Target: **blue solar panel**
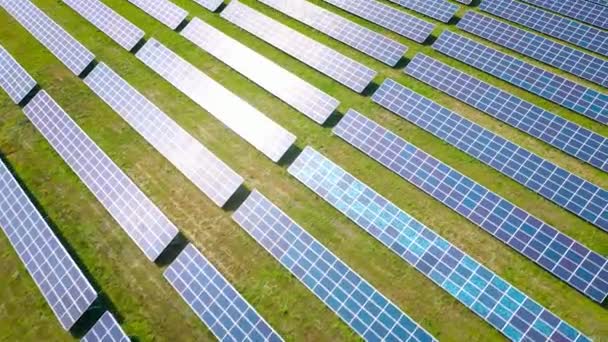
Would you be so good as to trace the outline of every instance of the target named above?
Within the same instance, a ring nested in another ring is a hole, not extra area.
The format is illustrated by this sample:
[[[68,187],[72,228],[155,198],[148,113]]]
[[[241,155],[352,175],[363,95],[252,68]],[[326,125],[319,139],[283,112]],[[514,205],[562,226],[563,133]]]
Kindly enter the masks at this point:
[[[257,191],[254,191],[233,215],[233,219],[284,266],[355,331],[367,341],[437,341],[434,337],[427,332],[386,298],[364,279],[350,268],[330,251],[296,223],[276,206]]]
[[[522,0],[526,2],[561,14],[608,30],[608,8],[588,1],[582,0],[554,1],[556,0]]]
[[[102,316],[82,339],[81,342],[129,342],[130,340],[120,326],[114,317],[110,312],[105,312]]]
[[[498,239],[524,255],[591,298],[601,303],[608,295],[608,260],[553,228],[462,174],[353,110],[350,110],[334,129],[334,133],[375,160],[483,229]]]
[[[461,29],[532,58],[608,88],[608,61],[543,37],[489,17],[469,10],[457,26]]]
[[[409,9],[446,23],[453,17],[460,7],[445,0],[389,0],[392,2]]]
[[[193,245],[189,244],[170,265],[164,273],[165,277],[190,307],[220,341],[282,341],[282,339],[272,328],[220,273]]]
[[[584,219],[603,229],[608,231],[608,192],[527,150],[476,124],[399,84],[389,79],[384,82],[373,96],[372,100],[396,114],[422,128],[500,172]]]
[[[590,341],[587,337],[543,307],[472,258],[403,211],[369,187],[308,146],[290,167],[288,172],[371,235],[377,239],[455,298],[513,341],[544,341],[549,340]]]
[[[32,89],[36,86],[36,82],[14,58],[0,45],[0,86],[9,96],[16,105],[25,98]]]
[[[472,0],[454,0],[461,3],[467,5],[471,4]]]

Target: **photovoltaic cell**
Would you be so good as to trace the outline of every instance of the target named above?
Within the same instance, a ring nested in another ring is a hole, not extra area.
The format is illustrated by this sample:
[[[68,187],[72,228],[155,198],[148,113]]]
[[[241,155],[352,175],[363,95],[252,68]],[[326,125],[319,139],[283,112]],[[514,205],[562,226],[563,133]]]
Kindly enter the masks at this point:
[[[295,140],[295,136],[265,116],[249,104],[232,93],[154,39],[150,39],[136,54],[141,61],[223,123],[248,142],[275,162],[279,160]]]
[[[0,86],[9,96],[16,105],[25,98],[31,90],[35,87],[37,83],[11,55],[0,44]]]
[[[55,150],[64,160],[150,260],[155,260],[177,234],[177,229],[167,218],[124,173],[86,134],[54,101],[46,92],[41,91],[23,109],[24,113]]]
[[[545,38],[539,35],[520,29],[508,24],[469,10],[457,26],[461,29],[532,58],[608,88],[608,62],[602,59]]]
[[[243,182],[243,178],[236,173],[199,142],[190,135],[174,121],[106,65],[101,62],[83,81],[104,101],[174,165],[218,206],[223,206]]]
[[[578,22],[513,0],[484,0],[479,7],[481,10],[551,36],[571,43],[586,49],[608,56],[608,32]]]
[[[434,29],[435,25],[386,5],[374,0],[323,0],[345,11],[355,15],[408,38],[420,43],[424,42],[430,35]]]
[[[450,3],[448,1],[442,0],[390,0],[391,1],[401,6],[425,15],[440,21],[446,23],[453,17],[460,7]]]
[[[111,313],[106,311],[102,316],[82,339],[81,342],[129,342],[130,340],[124,332],[114,317]]]
[[[488,73],[510,83],[604,124],[608,124],[608,95],[599,92],[571,81],[558,75],[491,48],[450,31],[444,31],[433,45],[434,49],[442,53]],[[542,113],[546,122],[554,122],[557,126],[568,125],[573,131],[586,130],[585,136],[595,134],[580,127],[488,84],[456,70],[437,62],[438,71],[442,71],[436,78],[442,78],[446,73],[451,75],[450,81],[440,83],[442,88],[449,89],[454,94],[454,87],[460,87],[459,98],[481,110],[482,104],[477,102],[484,97],[479,95],[489,91],[502,104],[499,106],[491,106],[489,110],[502,108],[502,112],[513,110],[504,100],[508,99],[516,107],[524,106],[524,112]],[[472,86],[484,89],[471,95]],[[605,141],[606,139],[598,135],[594,138],[590,141]],[[604,158],[608,158],[608,147],[605,147],[606,154]],[[600,167],[605,161],[599,161],[596,166]],[[428,75],[435,73],[431,70],[427,70]],[[534,116],[526,113],[529,118]]]
[[[45,14],[38,8],[28,0],[1,0],[0,5],[43,45],[49,50],[65,65],[76,75],[81,74],[86,67],[95,59],[94,55]]]
[[[339,105],[339,101],[318,89],[256,52],[197,18],[193,18],[187,26],[181,31],[181,35],[246,77],[318,123],[323,124]]]
[[[282,341],[282,339],[272,328],[220,273],[195,247],[189,244],[165,271],[164,276],[197,315],[220,341]]]
[[[221,13],[222,17],[227,20],[279,49],[315,69],[351,89],[357,92],[363,91],[376,75],[375,71],[325,46],[237,1],[233,0]]]
[[[372,100],[396,114],[420,127],[475,158],[582,218],[594,224],[604,230],[608,230],[608,192],[593,184],[499,136],[401,85],[389,79],[384,82],[373,96]]]
[[[590,2],[604,6],[608,6],[608,0],[585,0],[589,2]]]
[[[138,7],[146,13],[170,28],[174,30],[185,20],[188,14],[184,9],[167,0],[128,0],[129,2]]]
[[[395,66],[407,50],[407,47],[397,42],[316,5],[304,0],[259,0],[263,3],[309,26],[378,60],[391,66]]]
[[[438,285],[510,339],[514,341],[536,341],[543,340],[590,341],[587,337],[543,307],[472,258],[403,211],[363,183],[308,146],[290,167],[289,172],[318,195]]]
[[[334,129],[334,133],[375,160],[483,229],[501,241],[529,258],[591,298],[601,303],[608,294],[608,260],[565,235],[450,167],[379,125],[350,109],[345,116]]]
[[[223,0],[192,0],[207,9],[211,11],[216,11],[223,2]]]
[[[363,278],[351,269],[328,249],[302,228],[276,206],[257,191],[253,191],[246,200],[233,215],[233,219],[286,268],[366,341],[436,341],[436,339],[405,314]]]
[[[550,0],[522,0],[528,3],[556,12],[561,14],[604,29],[608,29],[608,9],[606,7],[583,0],[556,1]]]

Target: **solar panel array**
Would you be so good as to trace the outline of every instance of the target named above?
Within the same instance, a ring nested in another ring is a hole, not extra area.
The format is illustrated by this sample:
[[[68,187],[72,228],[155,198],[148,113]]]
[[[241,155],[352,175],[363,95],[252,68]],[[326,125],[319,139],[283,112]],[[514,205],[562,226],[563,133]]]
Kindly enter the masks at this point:
[[[533,5],[541,7],[581,21],[604,29],[608,29],[608,8],[588,1],[582,0],[556,1],[552,0],[522,0]]]
[[[246,200],[233,215],[233,219],[286,268],[366,341],[437,341],[434,337],[427,332],[348,266],[265,197],[257,191],[253,191]]]
[[[216,11],[223,2],[223,0],[192,0],[207,9],[211,11]]]
[[[513,0],[483,0],[480,5],[481,10],[551,36],[604,55],[608,57],[608,32],[563,17]]]
[[[170,28],[174,30],[185,20],[188,14],[184,9],[167,0],[128,0],[129,2],[138,7],[146,13]]]
[[[43,12],[28,0],[3,0],[0,5],[41,43],[48,49],[64,64],[76,75],[81,74],[84,70],[94,59],[94,55],[70,35]]]
[[[295,141],[295,136],[274,122],[243,100],[238,97],[154,39],[150,39],[136,54],[141,61],[211,114],[276,163]]]
[[[246,77],[318,123],[323,124],[339,105],[339,101],[313,86],[251,49],[197,18],[193,18],[187,26],[181,31],[181,35]]]
[[[174,165],[218,206],[222,207],[236,191],[243,182],[243,178],[235,172],[183,129],[174,121],[106,65],[101,62],[83,81],[105,102],[112,108],[153,146]]]
[[[442,53],[488,73],[494,76],[604,124],[608,124],[608,95],[569,80],[558,75],[491,48],[450,31],[444,31],[433,45],[434,49]],[[442,88],[455,93],[453,84],[460,88],[458,95],[462,100],[480,109],[485,107],[489,102],[480,103],[481,99],[488,100],[482,95],[486,91],[491,91],[494,98],[499,99],[500,106],[495,105],[489,107],[493,113],[509,111],[514,109],[509,107],[524,107],[523,111],[534,113],[524,115],[531,119],[535,115],[542,114],[546,123],[552,123],[556,126],[569,126],[569,130],[576,131],[585,130],[585,137],[590,137],[593,133],[499,89],[466,74],[437,62],[436,67],[443,72],[439,75],[435,75],[434,70],[428,70],[427,74],[440,78],[446,73],[452,74],[450,80],[440,84]],[[583,139],[600,143],[606,139],[596,134],[597,137]],[[475,86],[484,89],[471,96],[471,86]],[[604,163],[600,160],[598,168]],[[555,138],[551,137],[550,142]]]
[[[304,0],[259,0],[263,3],[311,27],[380,61],[392,66],[396,65],[407,50],[406,46],[342,17],[314,4]]]
[[[197,315],[220,341],[282,341],[282,339],[272,328],[220,273],[193,245],[189,244],[170,265],[164,273],[165,277]]]
[[[304,63],[353,90],[357,92],[363,91],[376,75],[375,71],[347,57],[268,17],[237,1],[232,1],[221,13],[222,17]]]
[[[167,218],[124,173],[86,134],[54,101],[46,92],[40,91],[22,110],[34,125],[83,182],[150,260],[154,261],[178,233],[177,229]]]
[[[409,121],[484,163],[573,213],[603,229],[608,230],[608,192],[593,184],[499,136],[401,85],[389,79],[384,82],[373,96],[372,100],[396,114]]]
[[[36,85],[37,83],[10,54],[4,47],[0,45],[0,86],[9,96],[16,105],[23,100]]]
[[[64,329],[69,330],[88,308],[98,295],[49,226],[32,203],[4,163],[0,160],[0,226]]]
[[[409,9],[428,16],[445,23],[449,22],[458,10],[460,7],[445,0],[427,0],[429,1],[421,0],[389,0],[392,2]]]
[[[144,32],[136,26],[130,22],[103,3],[98,0],[62,0],[65,3],[77,12],[121,46],[127,50],[131,50],[144,36]]]
[[[445,205],[460,214],[498,239],[529,258],[591,298],[601,303],[608,296],[608,260],[565,235],[467,177],[379,125],[351,109],[334,129],[334,133],[375,160]]]
[[[434,29],[435,25],[381,3],[375,0],[323,0],[345,11],[355,15],[408,38],[420,43],[424,42],[430,35]]]
[[[472,11],[468,11],[457,26],[461,29],[532,58],[603,86],[608,87],[608,62],[602,59],[537,35]]]
[[[83,338],[80,342],[129,342],[130,340],[124,332],[114,317],[111,313],[106,311],[89,331]]]
[[[363,183],[308,146],[290,167],[289,172],[318,195],[442,288],[513,341],[567,340],[576,341],[590,341],[587,337],[540,305],[453,245],[429,229]]]

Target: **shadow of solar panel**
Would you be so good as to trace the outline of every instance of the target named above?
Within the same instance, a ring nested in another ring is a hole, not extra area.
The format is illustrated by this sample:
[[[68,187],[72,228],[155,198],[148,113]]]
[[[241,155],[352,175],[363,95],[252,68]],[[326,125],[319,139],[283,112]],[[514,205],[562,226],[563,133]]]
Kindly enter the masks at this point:
[[[600,303],[608,296],[608,260],[548,225],[479,184],[369,119],[350,109],[332,132],[337,135],[367,155],[475,224],[501,241],[524,255],[594,300]]]
[[[277,48],[315,69],[351,89],[357,92],[362,92],[376,75],[375,71],[304,35],[272,19],[237,1],[233,0],[221,13],[222,17],[227,20]]]
[[[65,330],[69,330],[88,308],[96,298],[97,294],[76,264],[32,203],[4,163],[0,160],[0,226],[62,326]]]
[[[581,21],[604,29],[608,29],[608,8],[583,0],[556,1],[550,0],[523,0],[523,1],[561,14]]]
[[[434,29],[435,25],[386,5],[374,0],[323,0],[345,11],[355,15],[408,38],[420,43],[424,42],[430,35]]]
[[[192,0],[207,9],[211,11],[216,11],[220,6],[223,2],[223,0]]]
[[[602,59],[545,38],[539,35],[523,30],[481,14],[469,10],[457,25],[460,29],[483,38],[532,58],[608,88],[608,62]]]
[[[272,328],[220,273],[193,245],[189,244],[165,271],[164,276],[190,307],[220,341],[282,341],[282,339]]]
[[[433,45],[434,49],[446,55],[456,59],[510,83],[604,124],[608,124],[608,95],[599,92],[542,69],[450,31],[444,31]],[[446,73],[452,75],[449,80],[437,83],[447,92],[457,94],[458,98],[481,110],[489,111],[495,114],[501,113],[505,118],[511,115],[507,111],[521,111],[522,117],[526,116],[531,120],[535,117],[544,117],[540,122],[535,120],[536,132],[542,132],[547,123],[551,123],[555,126],[569,126],[568,130],[575,132],[584,132],[582,142],[591,141],[595,143],[605,141],[606,139],[579,126],[518,98],[508,93],[437,61],[432,63],[437,67],[425,73],[439,79]],[[596,153],[596,168],[608,167],[606,160],[608,156],[608,144],[603,149],[607,153],[598,159],[598,154],[591,149],[582,152],[585,162]],[[492,92],[492,99],[482,95],[471,96],[471,93],[484,94]],[[540,136],[549,142],[554,141],[556,137]],[[560,144],[562,151],[567,148],[569,144]],[[578,152],[579,148],[568,148],[568,150]],[[602,151],[602,144],[595,148]],[[436,71],[441,71],[439,76]],[[459,88],[458,93],[454,88]],[[487,104],[492,104],[486,109]]]
[[[360,51],[382,62],[391,66],[395,66],[407,50],[407,47],[395,41],[344,18],[307,1],[303,0],[259,0],[263,3],[335,39]]]
[[[231,169],[204,146],[185,131],[174,121],[106,65],[101,63],[84,79],[85,83],[105,102],[126,121],[190,180],[218,206],[223,206],[243,182],[243,178]]]
[[[138,7],[146,13],[170,28],[174,30],[185,20],[188,14],[186,11],[168,0],[128,0],[129,2]]]
[[[177,229],[167,218],[125,174],[86,134],[58,105],[46,92],[41,91],[23,109],[24,113],[50,144],[119,224],[150,260],[155,260],[177,234]]]
[[[434,337],[427,332],[353,270],[260,193],[254,190],[247,199],[233,215],[233,219],[288,270],[356,332],[367,341],[437,341]]]
[[[401,85],[388,78],[373,95],[372,100],[394,113],[418,126],[532,190],[604,230],[608,230],[608,192],[599,187],[536,155],[492,132],[474,123]],[[416,72],[412,73],[416,78]]]
[[[290,167],[289,172],[323,199],[422,273],[510,339],[516,341],[562,340],[567,341],[591,341],[587,337],[543,307],[485,267],[431,230],[322,155],[308,146]]]
[[[232,93],[154,39],[150,39],[135,55],[145,64],[236,133],[276,163],[296,140],[295,136],[271,120],[249,104]]]
[[[94,59],[94,55],[45,14],[38,8],[28,0],[3,0],[0,5],[44,46],[49,50],[67,67],[76,75],[81,74],[84,70]]]
[[[181,31],[181,35],[232,68],[310,118],[319,124],[323,124],[339,105],[339,101],[318,89],[261,55],[197,18],[194,19]]]
[[[592,51],[608,56],[608,32],[586,25],[522,3],[511,0],[484,0],[479,7],[481,10],[532,29]]]
[[[106,311],[102,316],[82,339],[81,342],[129,342],[130,340],[124,332],[111,313]]]
[[[445,23],[449,22],[458,10],[460,7],[445,0],[388,0],[408,9],[412,10],[430,17]]]
[[[15,104],[21,102],[36,85],[37,83],[11,55],[0,44],[0,86],[9,96]]]

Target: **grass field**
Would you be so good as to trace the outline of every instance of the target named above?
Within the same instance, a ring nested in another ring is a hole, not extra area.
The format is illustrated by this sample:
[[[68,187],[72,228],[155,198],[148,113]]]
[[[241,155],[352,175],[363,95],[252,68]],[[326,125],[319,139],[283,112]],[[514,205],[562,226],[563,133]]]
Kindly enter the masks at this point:
[[[331,341],[359,339],[349,328],[230,219],[231,211],[218,208],[4,11],[0,10],[0,42],[178,227],[185,236],[210,259],[272,326],[288,340]],[[273,163],[58,0],[36,0],[32,1],[106,63],[246,179],[246,187],[259,190],[434,335],[444,341],[503,341],[502,335],[291,177],[284,166]],[[163,266],[150,263],[7,96],[0,91],[0,155],[14,171],[101,296],[101,305],[108,308],[118,317],[127,334],[142,341],[213,340],[212,335],[162,277]],[[200,69],[299,137],[297,147],[314,147],[546,307],[597,341],[608,340],[608,310],[581,294],[424,193],[331,134],[331,127],[319,126],[124,0],[103,0],[108,5]],[[173,0],[177,4],[340,100],[340,113],[352,107],[601,254],[608,255],[608,235],[445,143],[372,103],[369,96],[358,95],[232,25],[189,0]],[[75,337],[63,331],[4,235],[0,234],[0,341],[50,341],[71,340]],[[608,189],[607,175],[550,147],[403,74],[274,11],[253,0],[246,3],[378,71],[377,83],[390,77],[589,180]],[[422,51],[607,137],[608,128],[432,51],[430,46],[417,44],[316,0],[318,4],[408,45],[407,59]],[[438,25],[435,36],[445,29],[457,30],[454,25]],[[607,91],[582,80],[563,75],[597,90]],[[542,67],[561,74],[557,69]]]

